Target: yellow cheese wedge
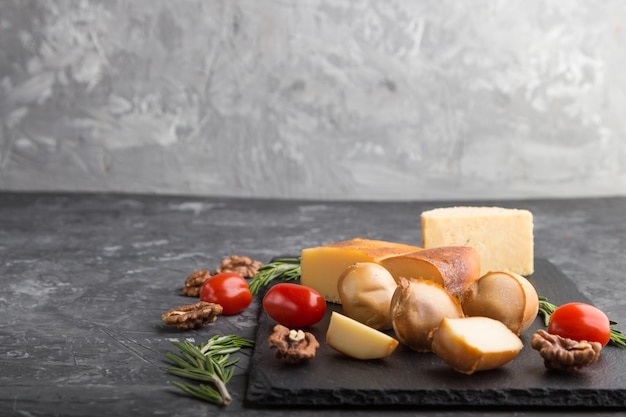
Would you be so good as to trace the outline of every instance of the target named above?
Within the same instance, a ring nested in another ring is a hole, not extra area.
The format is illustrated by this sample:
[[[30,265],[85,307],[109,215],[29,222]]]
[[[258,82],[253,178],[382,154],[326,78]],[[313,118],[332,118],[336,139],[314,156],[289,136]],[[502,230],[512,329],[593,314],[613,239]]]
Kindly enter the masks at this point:
[[[490,271],[509,271],[523,275],[533,274],[534,266],[533,218],[531,211],[526,210],[501,208],[497,207],[448,207],[426,211],[421,214],[422,232],[422,244],[425,249],[446,246],[471,246],[479,252],[481,266],[481,276]]]
[[[389,257],[381,261],[382,266],[386,268],[399,283],[400,277],[418,279],[423,279],[433,281],[443,287],[453,296],[460,297],[467,288],[480,277],[481,262],[477,250],[467,246],[444,246],[430,249],[426,249],[408,254]]]
[[[326,301],[341,304],[337,286],[337,282],[342,273],[350,266],[358,262],[373,262],[378,263],[391,256],[419,251],[419,247],[398,243],[360,238],[355,238],[351,240],[333,243],[318,247],[303,249],[301,255],[301,284],[317,290],[323,296]]]
[[[332,312],[326,338],[327,345],[345,355],[361,360],[378,359],[389,356],[396,348],[400,344],[397,340],[390,336],[355,320],[336,312]]]

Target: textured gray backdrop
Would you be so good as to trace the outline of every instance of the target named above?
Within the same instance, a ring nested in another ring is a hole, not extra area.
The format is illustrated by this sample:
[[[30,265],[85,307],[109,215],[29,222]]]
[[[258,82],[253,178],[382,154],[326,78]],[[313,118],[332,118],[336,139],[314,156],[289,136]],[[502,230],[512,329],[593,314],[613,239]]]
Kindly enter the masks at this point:
[[[247,0],[0,0],[0,190],[82,190],[331,199],[416,199],[495,198],[626,194],[626,2],[621,0],[516,1],[500,0],[447,1]]]

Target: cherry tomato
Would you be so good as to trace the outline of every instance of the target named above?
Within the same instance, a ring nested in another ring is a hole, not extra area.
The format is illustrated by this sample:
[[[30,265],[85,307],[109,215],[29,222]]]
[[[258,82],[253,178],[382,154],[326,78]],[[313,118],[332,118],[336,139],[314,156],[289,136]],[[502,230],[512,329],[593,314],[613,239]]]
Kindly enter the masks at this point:
[[[610,341],[610,321],[604,312],[593,306],[585,303],[573,302],[558,307],[551,315],[548,330],[549,333],[574,340],[579,341],[585,340],[590,342],[594,341],[600,343],[604,346]]]
[[[227,315],[236,314],[246,309],[252,302],[253,296],[249,289],[248,283],[241,275],[231,272],[223,272],[210,277],[203,285],[200,292],[200,300],[202,301],[220,304],[223,310],[222,314]]]
[[[326,302],[319,292],[311,288],[299,284],[291,283],[280,283],[271,287],[267,292],[262,301],[263,307],[268,315],[279,323],[290,328],[298,328],[312,325],[320,321],[324,316],[326,309]]]

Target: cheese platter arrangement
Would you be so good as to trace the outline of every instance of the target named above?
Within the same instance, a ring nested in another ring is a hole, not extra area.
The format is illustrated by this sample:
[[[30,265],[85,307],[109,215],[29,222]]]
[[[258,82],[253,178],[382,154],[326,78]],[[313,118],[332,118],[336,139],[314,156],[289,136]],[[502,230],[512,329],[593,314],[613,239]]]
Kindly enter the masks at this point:
[[[606,339],[590,343],[566,338],[572,333],[551,334],[545,331],[547,320],[539,315],[540,300],[551,300],[553,307],[575,301],[595,310],[571,281],[546,259],[534,257],[533,214],[526,210],[491,207],[451,207],[422,212],[422,247],[357,239],[303,250],[301,284],[317,289],[328,302],[329,309],[323,319],[307,329],[321,343],[315,359],[293,365],[276,360],[281,356],[267,340],[275,330],[276,321],[266,314],[260,315],[257,339],[252,359],[246,401],[249,406],[406,407],[418,406],[441,407],[626,407],[625,361],[620,358],[620,347],[601,348],[608,343],[609,320],[605,316]],[[384,353],[385,341],[380,337],[365,337],[366,331],[356,332],[353,326],[335,324],[343,314],[378,330],[389,339],[389,353]],[[382,344],[382,354],[372,353],[371,345]]]
[[[260,315],[256,344],[253,353],[245,400],[247,406],[256,407],[406,407],[425,406],[435,408],[473,407],[526,409],[533,408],[626,408],[626,364],[623,347],[605,346],[597,363],[578,372],[563,372],[546,369],[542,358],[531,346],[530,336],[536,331],[545,327],[541,318],[537,317],[529,329],[520,336],[524,347],[516,358],[500,368],[467,375],[458,372],[447,366],[432,352],[416,352],[401,344],[394,353],[383,359],[364,361],[342,355],[324,344],[326,330],[333,311],[341,311],[341,305],[328,303],[329,308],[323,320],[308,329],[319,340],[321,345],[315,358],[308,362],[292,366],[275,358],[275,353],[266,343],[276,322],[264,313]],[[580,293],[570,279],[548,260],[536,258],[534,274],[527,276],[539,293],[559,305],[574,300],[585,302],[590,301]]]

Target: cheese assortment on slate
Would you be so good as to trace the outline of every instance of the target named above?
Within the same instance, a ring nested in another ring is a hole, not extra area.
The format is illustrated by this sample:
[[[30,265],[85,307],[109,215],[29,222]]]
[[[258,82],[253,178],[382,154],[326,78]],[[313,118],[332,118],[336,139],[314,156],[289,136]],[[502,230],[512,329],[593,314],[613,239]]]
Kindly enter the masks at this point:
[[[421,214],[422,232],[422,242],[424,249],[446,246],[471,246],[479,252],[481,266],[481,276],[490,271],[509,271],[524,275],[532,274],[534,270],[533,217],[531,212],[527,210],[502,208],[498,207],[448,207],[426,211]]]

